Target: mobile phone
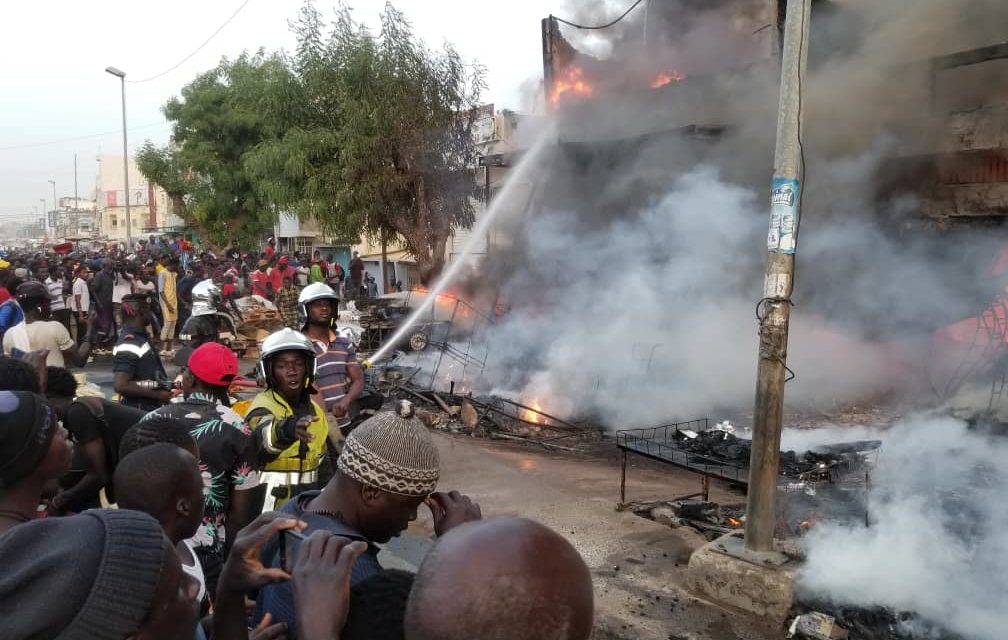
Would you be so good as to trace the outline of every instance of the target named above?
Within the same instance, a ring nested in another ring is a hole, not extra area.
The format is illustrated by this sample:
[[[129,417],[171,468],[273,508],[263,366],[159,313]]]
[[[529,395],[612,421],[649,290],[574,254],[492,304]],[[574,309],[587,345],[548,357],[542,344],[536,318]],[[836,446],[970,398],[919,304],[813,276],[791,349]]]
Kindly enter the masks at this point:
[[[307,537],[293,530],[288,529],[281,532],[280,547],[280,553],[281,565],[285,571],[291,572],[298,557],[301,544]]]

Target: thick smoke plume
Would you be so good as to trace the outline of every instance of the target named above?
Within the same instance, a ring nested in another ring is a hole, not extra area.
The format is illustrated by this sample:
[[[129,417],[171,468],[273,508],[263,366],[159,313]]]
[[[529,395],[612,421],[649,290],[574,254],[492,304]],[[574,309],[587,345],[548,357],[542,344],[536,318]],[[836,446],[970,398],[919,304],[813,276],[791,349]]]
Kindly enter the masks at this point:
[[[806,538],[808,557],[799,577],[799,596],[845,605],[870,606],[884,605],[898,611],[911,611],[965,637],[977,640],[1002,640],[1005,636],[1005,599],[1008,587],[1008,505],[1002,495],[1007,480],[1004,463],[1008,456],[1008,439],[988,437],[966,429],[966,424],[948,417],[911,418],[889,430],[872,436],[883,440],[883,448],[873,480],[876,489],[870,498],[871,527],[841,526],[824,521],[814,527]]]
[[[596,416],[609,427],[632,426],[743,408],[751,402],[756,362],[756,303],[761,296],[778,77],[776,66],[769,63],[706,78],[703,74],[659,90],[593,95],[589,104],[557,113],[559,139],[519,205],[507,205],[497,229],[501,242],[481,268],[478,284],[498,291],[510,312],[483,337],[489,356],[481,387],[540,402],[545,409],[566,416]],[[990,18],[1008,15],[1008,4],[984,0],[976,3],[899,0],[895,2],[815,2],[844,10],[813,13],[813,39],[804,115],[805,187],[789,364],[798,377],[788,385],[788,403],[818,407],[892,393],[934,405],[942,401],[949,371],[931,371],[933,330],[982,312],[1002,286],[990,275],[1006,236],[989,228],[917,232],[906,221],[922,219],[918,197],[885,189],[882,178],[888,161],[944,134],[944,123],[925,110],[926,80],[919,72],[926,57],[990,43]],[[676,22],[687,29],[659,47],[684,62],[694,40],[709,48],[711,24],[731,13],[732,2],[651,3],[653,24],[661,25],[662,7],[695,12]],[[609,40],[611,57],[641,65],[633,40],[641,17],[632,17]],[[683,135],[678,126],[722,123],[729,127],[714,137]],[[584,23],[596,22],[613,7],[597,5],[573,16]],[[723,65],[749,51],[725,38]],[[958,15],[955,33],[939,33],[933,21]],[[733,22],[734,38],[753,37]],[[664,128],[643,130],[640,123],[662,123]]]

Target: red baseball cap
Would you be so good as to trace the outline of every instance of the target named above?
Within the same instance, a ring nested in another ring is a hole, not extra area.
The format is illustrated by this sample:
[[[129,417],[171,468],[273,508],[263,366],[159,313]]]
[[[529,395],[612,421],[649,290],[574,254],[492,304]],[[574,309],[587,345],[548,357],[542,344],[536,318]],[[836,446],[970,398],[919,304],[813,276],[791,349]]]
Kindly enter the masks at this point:
[[[284,255],[279,258],[278,263],[278,264],[282,264],[285,265],[289,264],[289,260],[288,256]]]
[[[188,368],[195,377],[211,385],[218,386],[227,386],[238,379],[238,358],[228,347],[216,342],[210,342],[202,345],[195,349],[187,348],[180,349],[177,353],[175,359],[176,364]]]

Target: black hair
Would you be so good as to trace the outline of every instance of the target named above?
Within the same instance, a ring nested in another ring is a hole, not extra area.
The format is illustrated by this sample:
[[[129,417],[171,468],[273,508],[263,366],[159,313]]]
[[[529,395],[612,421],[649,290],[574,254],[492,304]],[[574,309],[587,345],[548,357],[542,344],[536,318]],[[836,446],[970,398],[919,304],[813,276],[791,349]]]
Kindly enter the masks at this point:
[[[0,390],[11,391],[27,391],[40,394],[40,386],[37,373],[31,365],[24,361],[16,358],[0,355]]]
[[[395,569],[387,569],[368,578],[351,587],[350,600],[350,611],[345,625],[340,635],[344,640],[405,640],[404,620],[407,600],[415,578],[413,573]]]
[[[134,451],[158,443],[166,443],[175,445],[187,450],[198,450],[196,442],[185,423],[180,420],[164,416],[154,415],[143,419],[124,433],[120,442],[119,459],[121,460]]]
[[[71,372],[65,368],[51,366],[47,366],[47,380],[46,395],[59,398],[72,398],[76,396],[78,387],[78,382]]]
[[[138,449],[121,458],[116,466],[113,479],[114,495],[120,508],[142,511],[158,518],[165,506],[173,500],[178,491],[186,487],[186,480],[193,472],[190,458],[180,456],[175,453],[182,448],[175,443],[158,442]]]

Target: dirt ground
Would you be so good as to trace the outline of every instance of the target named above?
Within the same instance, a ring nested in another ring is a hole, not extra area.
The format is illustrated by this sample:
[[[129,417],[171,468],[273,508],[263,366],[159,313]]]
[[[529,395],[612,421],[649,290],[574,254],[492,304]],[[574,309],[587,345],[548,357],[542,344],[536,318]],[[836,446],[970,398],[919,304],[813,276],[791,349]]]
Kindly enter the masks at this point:
[[[688,528],[672,529],[615,508],[619,497],[619,465],[614,442],[607,439],[591,447],[592,453],[549,452],[525,444],[477,439],[462,435],[434,433],[441,455],[441,489],[458,489],[480,502],[484,516],[518,515],[538,520],[567,537],[583,556],[593,572],[596,596],[596,639],[736,640],[778,640],[784,631],[742,614],[698,599],[687,592],[685,572],[691,553],[706,541]],[[632,456],[628,467],[627,500],[667,498],[699,490],[699,477]],[[398,555],[414,541],[428,539],[433,530],[429,514],[422,514],[406,535],[389,550]],[[712,484],[711,499],[724,504],[743,502],[743,496],[716,482]]]

